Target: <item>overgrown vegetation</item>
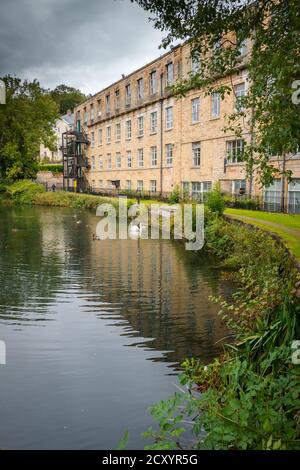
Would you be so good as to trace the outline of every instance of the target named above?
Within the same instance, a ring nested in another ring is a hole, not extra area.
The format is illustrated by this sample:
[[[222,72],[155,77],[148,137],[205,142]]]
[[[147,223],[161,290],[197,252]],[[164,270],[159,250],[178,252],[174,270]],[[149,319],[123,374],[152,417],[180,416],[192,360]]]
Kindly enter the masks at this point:
[[[232,276],[239,286],[230,303],[221,298],[212,299],[220,304],[220,313],[235,337],[234,343],[224,346],[224,354],[207,366],[196,359],[187,359],[184,363],[180,381],[183,389],[168,400],[161,402],[152,408],[151,413],[159,424],[159,431],[149,430],[144,436],[155,441],[148,449],[179,449],[183,448],[206,449],[300,449],[299,380],[299,366],[292,363],[292,343],[299,335],[300,291],[300,277],[286,249],[264,232],[230,223],[219,217],[211,217],[206,226],[206,249],[218,256],[224,266],[232,269]],[[186,439],[186,429],[192,432],[193,438]]]
[[[56,145],[54,131],[53,131],[56,120],[58,117],[58,109],[56,104],[49,95],[46,90],[42,89],[37,81],[30,82],[6,75],[3,79],[6,89],[6,104],[0,106],[0,178],[7,178],[13,180],[28,178],[34,178],[37,171],[37,157],[39,153],[41,142],[50,149],[55,150]]]
[[[54,174],[58,174],[63,172],[63,165],[61,164],[39,164],[37,168],[39,172],[40,171],[49,171],[53,173]]]
[[[69,207],[79,209],[91,209],[95,210],[99,204],[110,202],[114,207],[118,207],[118,198],[110,198],[99,196],[66,192],[61,191],[53,192],[46,192],[44,186],[28,180],[23,180],[11,183],[0,183],[0,201],[10,202],[18,204],[26,204],[61,207]],[[132,200],[128,200],[128,205],[132,204]]]

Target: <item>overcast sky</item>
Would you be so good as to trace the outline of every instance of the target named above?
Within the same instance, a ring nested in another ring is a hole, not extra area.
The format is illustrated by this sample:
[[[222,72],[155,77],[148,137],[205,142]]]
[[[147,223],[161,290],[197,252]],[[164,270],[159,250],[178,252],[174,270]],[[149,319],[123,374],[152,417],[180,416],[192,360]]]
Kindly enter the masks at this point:
[[[9,74],[28,79],[37,78],[43,86],[52,88],[62,83],[79,88],[86,93],[94,93],[120,78],[122,73],[127,74],[163,53],[163,49],[158,49],[163,34],[155,30],[148,20],[148,14],[139,7],[128,0],[1,0],[0,13],[0,76]]]

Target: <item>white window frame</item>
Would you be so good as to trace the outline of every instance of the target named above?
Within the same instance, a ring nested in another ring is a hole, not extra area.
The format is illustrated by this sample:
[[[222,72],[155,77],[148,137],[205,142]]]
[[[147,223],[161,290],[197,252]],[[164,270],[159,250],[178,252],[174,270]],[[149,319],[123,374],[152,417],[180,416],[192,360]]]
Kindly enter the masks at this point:
[[[127,140],[131,140],[132,134],[132,124],[131,119],[127,119],[126,122],[126,138]]]
[[[152,111],[150,114],[150,132],[152,133],[156,133],[157,131],[157,126],[158,122],[157,111]]]
[[[121,140],[121,123],[116,123],[115,126],[115,140],[116,142],[120,142]]]
[[[137,80],[137,98],[138,100],[142,100],[144,97],[144,81],[142,77]]]
[[[144,116],[138,116],[137,121],[138,119],[138,137],[143,137],[144,135]]]
[[[242,97],[246,96],[246,84],[247,83],[243,82],[235,85],[234,85],[235,105],[235,110],[238,112],[240,112],[244,110],[244,106],[240,103]]]
[[[130,83],[125,86],[125,103],[128,107],[131,103],[131,85]]]
[[[107,94],[105,100],[106,98],[106,113],[110,113],[110,108],[111,110],[110,103],[110,94]]]
[[[127,166],[128,168],[132,168],[132,158],[131,151],[127,151]]]
[[[167,106],[165,109],[166,117],[166,121],[165,126],[166,124],[166,130],[174,129],[173,128],[173,121],[174,119],[173,114],[174,116],[173,110],[173,106]]]
[[[174,66],[173,62],[169,62],[166,66],[166,85],[169,86],[173,84],[174,80]]]
[[[143,191],[144,187],[144,185],[143,180],[137,180],[137,190],[139,191]]]
[[[192,113],[192,123],[198,123],[200,120],[200,98],[198,97],[191,99]]]
[[[242,163],[243,159],[239,156],[243,154],[245,143],[243,139],[233,139],[235,140],[226,141],[226,147],[227,163],[233,163],[231,164]]]
[[[192,143],[192,166],[195,167],[200,167],[201,165],[201,142],[199,141]]]
[[[168,143],[167,145],[166,143],[166,165],[168,166],[172,166],[173,164],[173,155],[174,145],[172,143]]]
[[[157,192],[157,180],[150,180],[150,192],[155,193]]]
[[[118,152],[116,154],[116,168],[121,168],[121,154],[122,153]]]
[[[110,125],[106,127],[106,143],[109,144],[111,143],[111,125]]]
[[[156,167],[158,162],[157,157],[157,146],[151,146],[150,149],[151,162],[151,166]]]
[[[214,92],[211,96],[211,112],[212,118],[216,118],[220,117],[220,104],[221,98],[219,93],[218,92]]]
[[[157,74],[156,70],[151,72],[150,73],[149,87],[150,89],[150,95],[155,95],[157,90],[157,77],[156,79]]]
[[[139,148],[138,151],[138,167],[144,167],[144,153],[143,148]]]
[[[112,161],[111,154],[108,154],[107,157],[107,169],[110,170],[112,169]]]

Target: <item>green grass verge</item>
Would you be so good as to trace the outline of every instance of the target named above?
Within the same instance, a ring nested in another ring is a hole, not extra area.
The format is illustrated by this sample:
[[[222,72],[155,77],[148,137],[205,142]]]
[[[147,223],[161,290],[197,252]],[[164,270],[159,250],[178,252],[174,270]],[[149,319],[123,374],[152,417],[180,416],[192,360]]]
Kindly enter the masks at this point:
[[[300,215],[280,214],[237,209],[227,209],[224,213],[232,216],[237,219],[256,226],[260,228],[276,234],[280,237],[295,257],[300,260]],[[253,217],[253,221],[249,219]],[[279,224],[277,226],[272,224]]]

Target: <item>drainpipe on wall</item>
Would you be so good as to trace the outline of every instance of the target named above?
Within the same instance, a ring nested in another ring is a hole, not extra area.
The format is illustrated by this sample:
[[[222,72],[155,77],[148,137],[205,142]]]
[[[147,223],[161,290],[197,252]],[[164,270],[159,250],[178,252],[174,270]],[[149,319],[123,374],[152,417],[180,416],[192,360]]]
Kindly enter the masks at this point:
[[[160,193],[162,197],[163,189],[163,83],[164,75],[165,74],[161,73],[160,78],[160,92],[161,96],[160,103]]]

